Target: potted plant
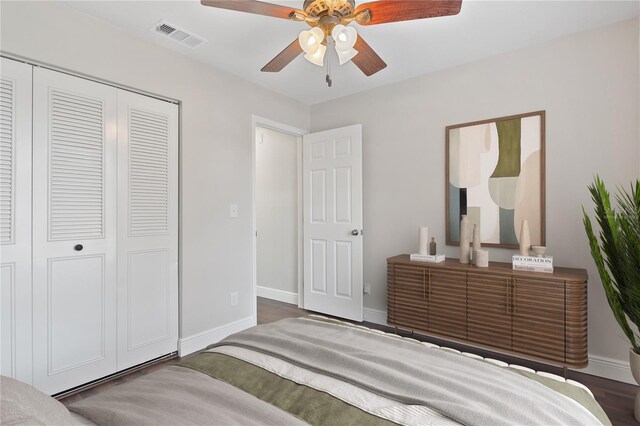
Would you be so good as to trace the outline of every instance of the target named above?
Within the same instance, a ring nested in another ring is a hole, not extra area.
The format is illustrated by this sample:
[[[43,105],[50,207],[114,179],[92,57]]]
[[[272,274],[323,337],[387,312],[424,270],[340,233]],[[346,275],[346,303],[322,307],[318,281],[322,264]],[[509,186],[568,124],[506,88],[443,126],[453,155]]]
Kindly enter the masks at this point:
[[[595,216],[601,230],[597,237],[594,232],[590,218],[583,209],[583,221],[589,241],[592,256],[598,269],[608,302],[618,323],[631,344],[630,355],[630,362],[632,373],[636,381],[640,384],[640,336],[636,334],[640,321],[640,179],[632,184],[629,192],[620,188],[615,197],[617,208],[612,207],[610,195],[601,179],[596,175],[593,184],[588,187],[595,205]],[[635,418],[640,421],[640,393],[635,400]]]

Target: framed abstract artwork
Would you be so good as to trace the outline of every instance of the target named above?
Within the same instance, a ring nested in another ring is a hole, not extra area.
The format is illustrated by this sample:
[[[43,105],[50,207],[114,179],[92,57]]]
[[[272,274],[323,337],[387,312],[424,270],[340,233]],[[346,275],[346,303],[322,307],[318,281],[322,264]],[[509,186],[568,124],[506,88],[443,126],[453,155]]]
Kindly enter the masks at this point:
[[[480,226],[482,245],[490,247],[518,248],[518,241],[523,219],[528,221],[532,245],[545,245],[545,110],[529,113],[450,126],[446,126],[446,161],[445,165],[446,181],[445,195],[446,213],[446,245],[459,245],[461,216],[466,214],[472,231],[474,223]]]

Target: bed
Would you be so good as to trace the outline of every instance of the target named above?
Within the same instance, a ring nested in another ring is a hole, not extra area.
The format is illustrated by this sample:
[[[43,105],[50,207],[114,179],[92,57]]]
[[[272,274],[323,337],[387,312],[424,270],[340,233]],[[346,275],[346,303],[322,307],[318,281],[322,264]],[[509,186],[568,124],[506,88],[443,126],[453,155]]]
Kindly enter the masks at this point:
[[[336,320],[317,316],[292,318],[258,326],[230,336],[200,354],[68,405],[67,417],[59,412],[55,424],[195,424],[294,425],[307,423],[317,425],[380,425],[393,424],[449,426],[454,425],[611,425],[605,414],[585,385],[547,373],[539,372],[466,353]],[[15,398],[6,391],[6,378],[3,382],[3,421],[7,407],[16,407]],[[6,395],[13,399],[7,406]]]

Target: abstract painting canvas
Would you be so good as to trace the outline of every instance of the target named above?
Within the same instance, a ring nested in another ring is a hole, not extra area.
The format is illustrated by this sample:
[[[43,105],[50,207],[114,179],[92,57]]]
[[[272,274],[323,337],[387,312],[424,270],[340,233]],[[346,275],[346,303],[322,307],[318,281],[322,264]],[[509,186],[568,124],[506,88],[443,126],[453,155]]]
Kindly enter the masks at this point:
[[[480,225],[482,246],[494,247],[517,248],[522,221],[528,221],[532,245],[545,245],[545,111],[539,111],[530,113],[450,126],[446,126],[446,244],[458,245],[460,240],[459,229],[461,215],[466,214],[470,224],[469,231],[472,232],[473,224]]]

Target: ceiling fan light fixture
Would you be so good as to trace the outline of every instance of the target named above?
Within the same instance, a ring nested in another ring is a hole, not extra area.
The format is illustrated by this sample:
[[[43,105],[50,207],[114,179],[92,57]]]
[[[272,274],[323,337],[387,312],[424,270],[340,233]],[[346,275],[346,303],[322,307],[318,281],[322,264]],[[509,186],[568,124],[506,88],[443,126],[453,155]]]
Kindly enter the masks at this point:
[[[324,63],[324,58],[326,51],[326,46],[319,44],[319,45],[315,52],[313,53],[306,53],[304,56],[305,60],[306,59],[310,62],[318,66],[322,67]]]
[[[320,27],[315,27],[309,30],[301,32],[298,39],[300,46],[306,54],[315,54],[319,49],[321,47],[324,40],[324,32]]]
[[[339,64],[342,65],[347,62],[349,61],[358,54],[358,53],[359,52],[352,48],[349,49],[341,51],[336,49],[337,54],[339,59]]]
[[[336,49],[338,51],[347,51],[353,48],[357,40],[358,35],[356,30],[352,27],[348,27],[341,24],[337,24],[332,31],[332,36],[334,40]]]

